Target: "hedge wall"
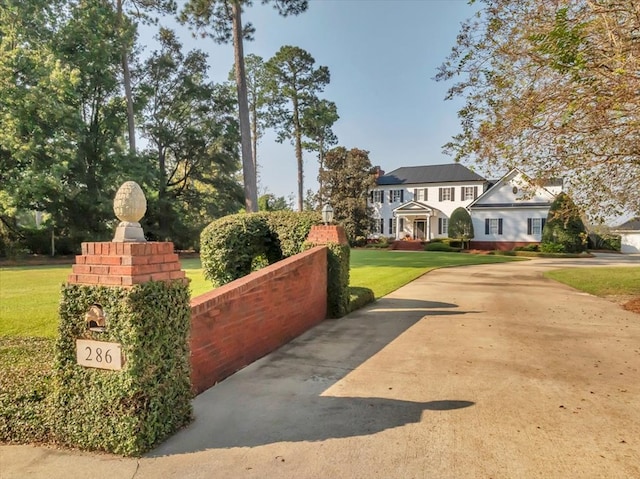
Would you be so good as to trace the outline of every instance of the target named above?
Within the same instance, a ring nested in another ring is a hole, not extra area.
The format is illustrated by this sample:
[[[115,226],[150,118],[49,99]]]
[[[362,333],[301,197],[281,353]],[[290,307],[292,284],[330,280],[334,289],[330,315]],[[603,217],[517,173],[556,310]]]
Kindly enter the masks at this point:
[[[188,285],[181,281],[168,282],[149,282],[129,288],[77,285],[63,285],[60,312],[59,338],[56,345],[54,384],[54,425],[57,439],[64,444],[92,450],[101,450],[124,455],[141,455],[191,420],[191,394],[188,341],[190,318],[190,297]],[[120,371],[87,368],[76,364],[76,338],[81,338],[120,343],[125,361]],[[101,305],[107,317],[107,327],[104,333],[89,331],[85,322],[85,314],[93,304]]]
[[[201,260],[205,278],[211,281],[214,286],[219,286],[244,276],[259,268],[300,252],[312,226],[321,223],[321,215],[316,212],[301,212],[279,211],[230,215],[212,222],[201,233]]]

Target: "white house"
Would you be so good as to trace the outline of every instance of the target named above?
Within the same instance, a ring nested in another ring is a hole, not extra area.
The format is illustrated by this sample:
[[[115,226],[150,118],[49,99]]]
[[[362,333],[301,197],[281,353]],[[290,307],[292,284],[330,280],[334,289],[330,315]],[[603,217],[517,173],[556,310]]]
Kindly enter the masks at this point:
[[[474,227],[474,238],[471,242],[471,247],[481,249],[499,249],[508,250],[514,247],[540,242],[542,231],[550,206],[556,195],[562,191],[562,180],[553,180],[542,186],[536,186],[521,170],[513,169],[498,181],[491,182],[460,164],[446,164],[429,166],[403,167],[377,177],[377,187],[369,193],[369,205],[373,208],[376,221],[375,236],[386,236],[398,239],[408,238],[425,241],[448,236],[448,225],[451,214],[457,207],[465,207],[470,213]]]
[[[373,208],[376,221],[375,235],[391,237],[402,239],[408,236],[412,239],[428,241],[434,238],[448,236],[448,223],[451,213],[458,207],[466,207],[484,191],[488,183],[484,178],[460,164],[447,164],[411,167],[402,167],[377,178],[377,187],[369,193],[369,205]]]
[[[621,236],[621,253],[640,253],[640,217],[636,217],[628,221],[612,230],[613,233]]]
[[[517,246],[524,246],[540,243],[542,236],[542,232],[551,204],[555,198],[562,190],[562,180],[556,180],[549,181],[543,186],[537,186],[523,173],[516,167],[495,183],[468,206],[474,227],[474,238],[471,242],[471,248],[510,250]]]

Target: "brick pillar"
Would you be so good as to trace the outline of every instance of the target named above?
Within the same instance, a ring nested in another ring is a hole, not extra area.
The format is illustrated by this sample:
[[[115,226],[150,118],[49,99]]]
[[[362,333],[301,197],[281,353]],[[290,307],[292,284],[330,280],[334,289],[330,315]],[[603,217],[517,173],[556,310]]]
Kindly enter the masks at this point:
[[[144,283],[148,281],[167,281],[180,279],[187,281],[184,270],[182,271],[178,256],[174,251],[173,243],[167,242],[146,242],[142,243],[124,242],[88,242],[82,244],[82,255],[76,257],[76,262],[72,268],[72,273],[68,277],[68,284],[128,286]]]
[[[338,225],[314,225],[311,229],[307,238],[308,242],[319,245],[330,243],[344,244],[348,244],[346,234],[343,227]]]

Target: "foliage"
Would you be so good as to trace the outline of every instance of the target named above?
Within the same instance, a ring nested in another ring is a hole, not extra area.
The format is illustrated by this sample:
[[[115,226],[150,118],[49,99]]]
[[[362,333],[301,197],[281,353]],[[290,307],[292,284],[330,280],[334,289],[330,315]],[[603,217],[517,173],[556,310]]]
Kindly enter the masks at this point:
[[[348,312],[351,312],[359,309],[375,301],[375,297],[374,293],[370,288],[360,287],[353,287],[349,286],[349,293],[350,299],[349,303]]]
[[[557,252],[578,253],[586,250],[586,241],[587,235],[586,230],[576,206],[567,194],[561,193],[556,198],[551,205],[549,210],[548,217],[542,232],[541,251],[546,252]]]
[[[457,239],[461,240],[464,247],[464,242],[474,238],[474,231],[471,217],[467,209],[463,207],[457,207],[452,213],[449,220],[448,234],[449,238]]]
[[[513,251],[523,251],[536,252],[540,250],[540,248],[539,244],[529,244],[531,245],[521,246],[516,246]]]
[[[467,103],[459,112],[462,132],[444,147],[459,160],[472,159],[486,169],[488,174],[520,166],[541,183],[550,178],[565,178],[568,191],[583,210],[596,219],[625,212],[640,212],[640,152],[637,139],[640,98],[637,93],[640,88],[638,44],[637,33],[640,28],[637,0],[609,2],[582,0],[563,2],[552,0],[482,0],[478,14],[463,25],[450,55],[440,68],[437,80],[458,80],[449,91],[448,98],[463,97]]]
[[[141,68],[143,74],[135,93],[141,105],[139,120],[142,136],[149,143],[143,155],[152,162],[147,213],[142,224],[148,237],[155,240],[173,240],[179,250],[196,247],[198,234],[212,219],[240,210],[243,193],[234,177],[239,168],[237,145],[239,140],[237,123],[235,119],[235,100],[229,96],[229,90],[205,81],[208,69],[206,54],[196,50],[184,55],[180,44],[172,31],[162,28],[159,34],[160,50],[153,52]]]
[[[621,249],[621,236],[616,234],[593,232],[589,232],[588,239],[588,249],[594,249],[601,250],[620,251]]]
[[[268,193],[263,195],[258,198],[259,211],[272,211],[291,210],[291,207],[284,196],[276,197],[272,194]]]
[[[258,210],[256,161],[252,156],[248,97],[243,44],[243,39],[251,39],[255,30],[250,23],[243,26],[241,16],[243,8],[252,6],[253,0],[188,0],[184,6],[179,18],[181,22],[190,24],[191,28],[199,32],[204,36],[208,36],[218,43],[228,43],[233,40],[235,63],[235,76],[238,98],[238,108],[241,138],[243,177],[245,188],[245,201],[247,212],[254,212]],[[301,14],[308,8],[308,0],[276,0],[271,3],[279,13],[284,16]],[[272,0],[262,0],[262,4],[268,3]]]
[[[441,242],[429,242],[424,247],[424,251],[439,252],[459,252],[461,248],[456,248],[452,247],[445,243]]]
[[[211,281],[214,286],[219,286],[245,276],[254,270],[255,261],[266,260],[269,265],[283,258],[279,239],[269,228],[265,216],[254,214],[238,214],[224,217],[214,221],[205,228],[201,235],[201,259],[205,278]]]
[[[366,237],[373,227],[373,213],[371,207],[367,203],[367,197],[368,191],[375,187],[375,178],[367,151],[355,148],[348,150],[343,147],[335,147],[325,155],[325,169],[319,174],[322,180],[324,192],[322,196],[334,207],[334,220],[343,225],[349,241],[353,244],[357,237]]]
[[[301,252],[304,250],[304,244],[308,236],[312,226],[321,224],[321,217],[320,213],[312,211],[296,212],[295,211],[273,211],[265,214],[261,214],[265,219],[269,229],[278,239],[283,258],[292,256]]]
[[[330,81],[329,69],[325,66],[315,67],[315,60],[310,53],[299,47],[285,45],[265,64],[268,80],[268,89],[273,100],[272,109],[272,117],[275,125],[278,129],[278,141],[290,140],[294,146],[297,163],[298,179],[298,210],[302,212],[304,191],[303,176],[303,136],[310,134],[316,134],[310,129],[305,129],[303,125],[317,124],[312,121],[304,119],[309,115],[317,116],[318,95]]]
[[[23,338],[10,338],[0,337],[0,443],[54,443],[51,402],[52,388],[52,366],[54,355],[54,342],[49,339]]]
[[[139,455],[154,446],[188,422],[191,417],[188,337],[190,322],[189,286],[180,281],[168,282],[149,282],[129,288],[75,285],[63,286],[60,308],[60,325],[56,351],[53,400],[54,408],[54,428],[57,440],[64,444],[91,450],[101,450],[124,455]],[[83,338],[120,343],[125,361],[121,372],[81,367],[76,364],[76,338]],[[107,317],[107,330],[102,333],[88,331],[84,316],[92,304],[101,304]]]
[[[334,243],[325,244],[328,248],[327,263],[328,270],[327,279],[327,315],[331,318],[339,318],[349,313],[350,296],[349,289],[350,261],[350,245]],[[310,248],[316,246],[314,243],[305,243],[305,248]]]

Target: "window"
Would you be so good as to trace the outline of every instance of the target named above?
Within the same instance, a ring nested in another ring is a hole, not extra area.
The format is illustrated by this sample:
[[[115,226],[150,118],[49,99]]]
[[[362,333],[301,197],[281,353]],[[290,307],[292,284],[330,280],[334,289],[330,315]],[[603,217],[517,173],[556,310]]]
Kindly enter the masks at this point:
[[[391,235],[395,235],[396,231],[396,219],[394,218],[390,218],[389,221],[389,234]]]
[[[389,193],[389,199],[390,203],[402,202],[404,201],[404,197],[403,196],[404,190],[390,190]]]
[[[545,220],[544,218],[527,218],[527,234],[535,236],[541,236],[543,228],[544,228]]]
[[[494,218],[486,218],[485,221],[485,235],[503,235],[503,219],[501,218],[498,219]]]
[[[374,223],[373,232],[375,234],[384,234],[384,220],[382,219],[375,219]]]
[[[439,218],[438,221],[438,234],[441,235],[448,235],[448,218]]]
[[[380,190],[373,190],[371,193],[371,202],[374,203],[383,203],[384,201],[384,191]]]
[[[448,188],[439,188],[439,201],[455,201],[455,189],[452,187]]]
[[[417,201],[427,201],[428,199],[428,189],[426,188],[421,188],[417,189],[414,189],[414,200]]]
[[[461,188],[462,192],[462,199],[463,201],[470,200],[474,200],[477,196],[478,187],[476,186],[472,186],[474,187],[463,187]]]

